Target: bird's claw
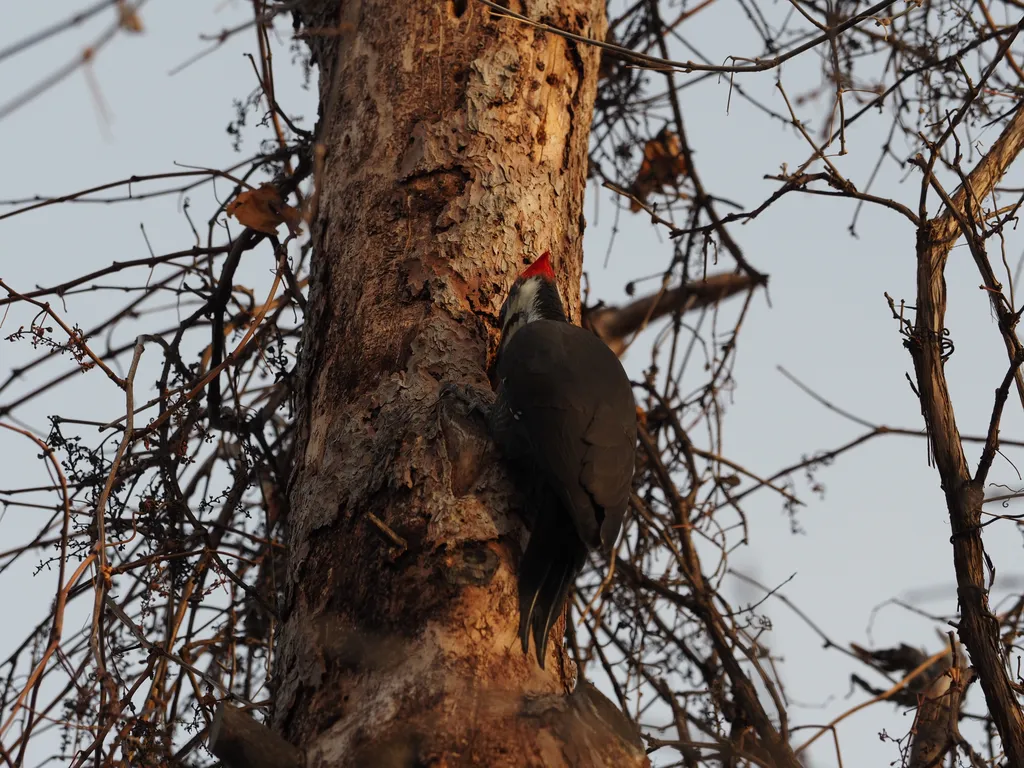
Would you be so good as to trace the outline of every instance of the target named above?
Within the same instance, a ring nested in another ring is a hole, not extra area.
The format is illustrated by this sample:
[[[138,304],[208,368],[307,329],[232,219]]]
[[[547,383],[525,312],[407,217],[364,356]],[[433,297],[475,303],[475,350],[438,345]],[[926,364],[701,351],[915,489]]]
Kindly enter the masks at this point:
[[[452,382],[447,382],[442,385],[439,395],[439,400],[453,399],[463,404],[470,413],[476,412],[485,417],[489,414],[491,402],[474,388],[469,386],[461,386]]]
[[[439,394],[440,398],[453,397],[461,400],[465,398],[466,396],[463,390],[463,387],[453,382],[446,382],[442,384]]]

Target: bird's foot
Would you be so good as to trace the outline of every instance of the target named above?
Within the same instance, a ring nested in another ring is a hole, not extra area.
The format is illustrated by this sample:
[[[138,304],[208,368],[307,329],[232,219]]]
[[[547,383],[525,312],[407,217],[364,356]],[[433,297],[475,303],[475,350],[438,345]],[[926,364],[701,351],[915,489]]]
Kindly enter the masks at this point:
[[[468,385],[463,386],[447,381],[441,388],[439,395],[439,400],[442,405],[449,403],[459,403],[467,415],[477,414],[488,423],[494,398],[493,394]]]

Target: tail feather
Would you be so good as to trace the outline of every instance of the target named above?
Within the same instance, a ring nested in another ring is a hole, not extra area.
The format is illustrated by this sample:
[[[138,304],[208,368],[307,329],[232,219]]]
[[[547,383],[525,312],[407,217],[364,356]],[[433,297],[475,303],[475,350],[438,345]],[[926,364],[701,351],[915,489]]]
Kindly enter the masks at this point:
[[[562,612],[569,591],[575,576],[575,570],[571,561],[560,563],[552,569],[550,576],[542,588],[539,603],[547,608],[546,613],[536,612],[533,617],[533,634],[539,666],[544,669],[547,642],[553,625]]]
[[[538,608],[537,604],[540,597],[542,587],[546,581],[550,572],[551,562],[549,558],[537,555],[533,547],[534,538],[531,534],[531,539],[520,563],[519,578],[519,605],[520,615],[519,632],[523,653],[528,653],[529,645],[530,630],[532,623],[531,619]]]
[[[561,613],[576,576],[584,564],[587,550],[586,546],[579,538],[570,520],[561,512],[549,511],[538,518],[519,566],[519,596],[520,616],[519,633],[524,653],[528,653],[529,639],[532,631],[539,666],[544,669],[547,643],[551,629]]]

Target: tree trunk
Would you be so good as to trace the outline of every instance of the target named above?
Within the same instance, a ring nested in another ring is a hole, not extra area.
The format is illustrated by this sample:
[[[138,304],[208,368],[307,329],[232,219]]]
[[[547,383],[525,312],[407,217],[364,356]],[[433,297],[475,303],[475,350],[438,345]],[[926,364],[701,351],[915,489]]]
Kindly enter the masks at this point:
[[[558,642],[551,645],[546,672],[519,648],[515,570],[525,537],[514,494],[480,425],[469,415],[438,404],[438,389],[445,380],[485,386],[485,361],[495,339],[494,317],[514,276],[529,260],[550,249],[568,308],[578,318],[587,145],[599,62],[595,50],[499,17],[472,0],[408,3],[373,0],[340,3],[312,0],[301,15],[321,72],[314,258],[302,353],[298,436],[291,484],[290,561],[277,655],[275,727],[308,752],[310,766],[522,765],[645,765],[643,745],[620,712],[588,685],[573,686],[576,671]],[[529,5],[530,15],[576,33],[604,39],[604,0],[550,0]]]

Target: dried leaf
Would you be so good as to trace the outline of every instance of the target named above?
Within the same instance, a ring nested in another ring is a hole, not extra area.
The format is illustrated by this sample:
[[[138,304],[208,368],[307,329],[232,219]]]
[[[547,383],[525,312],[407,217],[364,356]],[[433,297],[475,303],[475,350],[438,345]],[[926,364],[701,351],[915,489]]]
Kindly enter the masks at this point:
[[[264,183],[258,189],[241,192],[226,208],[227,214],[237,219],[242,225],[264,233],[274,235],[281,224],[286,224],[292,234],[299,234],[302,215],[300,211],[284,202],[275,186],[270,183]]]
[[[736,474],[730,474],[719,478],[720,484],[726,488],[731,489],[740,485],[742,481],[740,477]]]
[[[637,421],[642,427],[646,428],[648,423],[648,414],[644,409],[639,406],[635,406],[636,412]]]
[[[606,48],[601,48],[600,53],[598,80],[600,81],[611,77],[622,60],[617,54]],[[614,45],[618,43],[612,29],[608,29],[605,36],[605,42]]]
[[[686,163],[678,136],[664,127],[657,136],[646,143],[642,165],[630,190],[639,201],[645,202],[649,194],[662,191],[667,187],[674,186],[679,177],[686,174]],[[631,201],[630,209],[634,212],[641,210],[642,206],[636,201]]]
[[[140,18],[137,12],[137,8],[124,0],[120,0],[117,5],[119,18],[118,23],[120,28],[126,31],[134,33],[141,33],[144,28]]]

